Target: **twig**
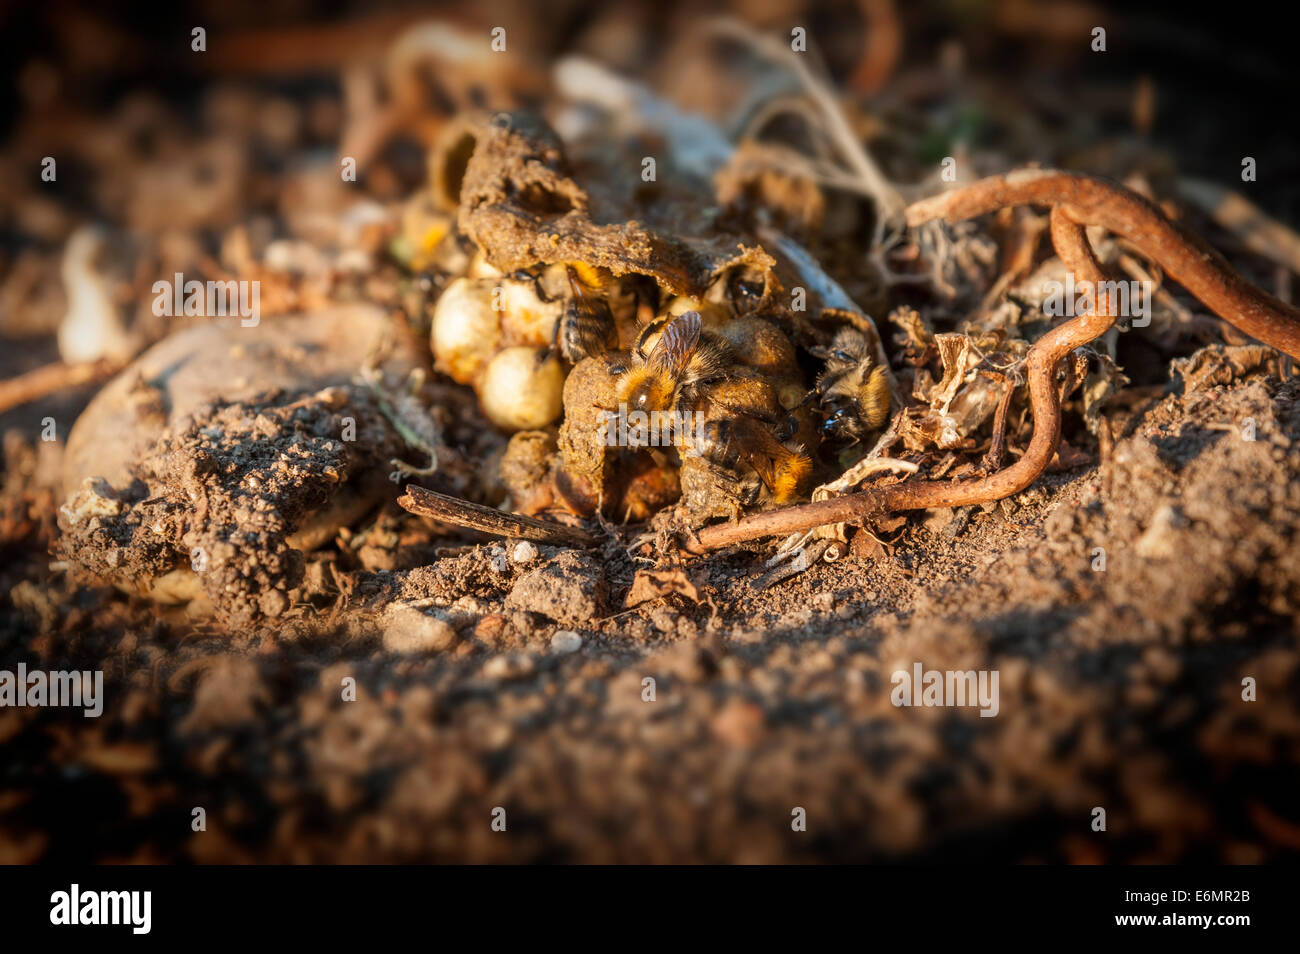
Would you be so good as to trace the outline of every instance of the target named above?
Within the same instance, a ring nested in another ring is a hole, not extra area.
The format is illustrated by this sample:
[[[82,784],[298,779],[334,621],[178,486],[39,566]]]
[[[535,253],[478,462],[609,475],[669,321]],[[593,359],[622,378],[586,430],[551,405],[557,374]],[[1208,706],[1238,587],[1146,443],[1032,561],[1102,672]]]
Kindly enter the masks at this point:
[[[775,567],[768,569],[756,577],[751,585],[758,591],[765,590],[776,584],[805,571],[818,562],[824,559],[828,562],[832,562],[842,554],[843,549],[838,542],[827,540],[814,540],[805,547],[801,547],[791,554],[792,558]]]
[[[912,462],[892,458],[867,456],[851,466],[837,479],[814,489],[812,499],[827,499],[833,494],[849,489],[860,483],[873,474],[890,470],[913,474],[918,470],[918,465]]]
[[[995,470],[1001,467],[1006,451],[1006,433],[1008,410],[1013,396],[1017,388],[1014,381],[1004,378],[1003,383],[1004,389],[996,409],[992,429],[992,435],[989,448],[981,464],[987,470]]]
[[[912,228],[940,217],[951,223],[1019,204],[1051,205],[1050,230],[1053,246],[1080,286],[1105,280],[1086,236],[1085,225],[1098,225],[1122,236],[1224,319],[1256,338],[1294,357],[1300,356],[1300,312],[1244,281],[1217,252],[1164,216],[1159,209],[1135,193],[1101,179],[1046,170],[1027,170],[989,179],[911,205],[906,216]],[[753,515],[735,523],[706,527],[697,534],[698,548],[707,550],[770,535],[784,535],[828,524],[852,522],[882,512],[972,505],[1009,496],[1026,488],[1047,468],[1059,444],[1061,427],[1059,400],[1055,379],[1056,366],[1066,354],[1106,333],[1116,318],[1107,313],[1109,295],[1094,295],[1094,310],[1055,327],[1034,343],[1025,360],[1034,425],[1028,448],[1016,463],[985,478],[951,482],[911,480],[854,494]]]
[[[559,546],[592,547],[599,543],[595,536],[580,528],[567,526],[506,512],[435,492],[413,485],[407,485],[405,495],[398,498],[398,504],[408,511],[437,521],[504,537],[515,537]]]
[[[119,363],[106,358],[92,362],[69,364],[58,362],[47,365],[5,381],[0,381],[0,413],[58,392],[105,379],[122,367]]]

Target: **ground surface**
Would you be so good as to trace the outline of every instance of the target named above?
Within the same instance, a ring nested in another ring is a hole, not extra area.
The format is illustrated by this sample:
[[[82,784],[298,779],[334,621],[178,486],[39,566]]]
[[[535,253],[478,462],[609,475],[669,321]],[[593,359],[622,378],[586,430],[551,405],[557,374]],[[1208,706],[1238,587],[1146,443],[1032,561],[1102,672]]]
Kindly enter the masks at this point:
[[[381,860],[776,861],[982,858],[1057,861],[1261,861],[1300,851],[1294,765],[1300,754],[1300,554],[1294,544],[1300,509],[1297,386],[1258,377],[1230,387],[1150,396],[1120,425],[1106,462],[1060,473],[988,512],[915,514],[875,556],[823,564],[759,592],[752,583],[770,546],[711,557],[698,606],[677,596],[620,612],[635,565],[612,550],[599,559],[544,548],[525,566],[507,560],[515,545],[441,543],[452,551],[417,569],[359,571],[344,619],[333,623],[304,604],[278,625],[229,632],[172,617],[112,590],[77,589],[48,569],[49,523],[25,524],[45,507],[34,457],[11,450],[6,505],[2,666],[104,668],[108,707],[96,721],[48,709],[6,709],[0,716],[6,758],[0,816],[4,860],[377,861]],[[976,709],[902,708],[890,704],[891,674],[919,662],[927,669],[999,671],[1000,715],[985,720]],[[400,638],[455,645],[434,656],[390,652]],[[420,608],[367,626],[366,608],[396,601]],[[551,643],[558,629],[576,631],[583,645],[567,654]],[[1242,702],[1242,678],[1257,680],[1258,702]],[[206,808],[207,831],[190,831],[193,807]],[[1106,808],[1107,832],[1091,830],[1094,807]],[[806,809],[807,832],[791,830],[793,808]],[[507,832],[490,828],[495,807],[506,809]],[[418,554],[392,553],[395,564],[427,558],[427,541]],[[343,701],[345,678],[355,678],[355,701]],[[1105,572],[1094,571],[1096,546],[1105,549]],[[1256,440],[1241,439],[1245,420],[1254,419]]]
[[[962,182],[1032,164],[1107,176],[1153,197],[1263,289],[1292,297],[1300,201],[1293,132],[1271,105],[1297,88],[1290,38],[1255,19],[1132,4],[805,2],[449,4],[437,16],[401,5],[225,4],[201,55],[188,42],[192,10],[136,20],[72,2],[30,6],[7,20],[0,209],[0,383],[60,360],[59,329],[80,309],[122,320],[127,359],[162,341],[155,368],[117,378],[117,403],[68,440],[98,386],[68,388],[0,414],[0,668],[103,670],[105,712],[0,707],[0,861],[248,862],[822,862],[826,861],[1263,862],[1300,856],[1300,392],[1289,361],[1266,357],[1168,281],[1149,328],[1117,334],[1112,355],[1129,380],[1099,401],[1067,399],[1060,461],[1026,491],[994,505],[881,519],[840,558],[778,580],[768,567],[776,540],[721,551],[666,575],[682,592],[645,600],[640,529],[586,524],[606,542],[586,553],[457,534],[400,511],[393,459],[423,465],[422,440],[438,445],[430,488],[496,505],[502,444],[467,389],[436,373],[426,342],[436,297],[470,262],[432,211],[454,161],[430,167],[445,132],[477,110],[540,109],[558,131],[600,225],[603,244],[581,222],[566,239],[582,256],[636,257],[677,284],[735,245],[699,242],[728,190],[747,198],[716,221],[728,229],[789,229],[879,328],[891,367],[914,398],[945,375],[925,330],[1006,333],[1022,349],[1047,327],[1028,275],[1052,268],[1041,209],[964,224],[929,280],[931,248],[901,248],[893,287],[865,264],[876,218],[859,182],[821,187],[797,176],[719,182],[673,165],[714,140],[826,158],[841,149],[786,63],[709,46],[704,13],[738,16],[780,41],[803,23],[848,134],[910,198],[940,190],[940,163],[954,157]],[[559,240],[551,220],[572,202],[540,201],[525,179],[559,175],[529,147],[475,168],[466,224],[519,266]],[[680,139],[625,126],[627,107],[596,121],[559,95],[554,68],[569,53],[590,58],[715,124]],[[151,308],[153,281],[176,274],[261,282],[262,325],[226,335],[208,318],[161,318]],[[893,705],[893,676],[914,668],[998,674],[997,711]],[[946,477],[977,468],[991,436],[984,420],[949,453],[932,442],[890,450]],[[110,528],[59,515],[71,489],[103,469],[114,488],[79,499],[85,513],[129,515]],[[1258,208],[1244,222],[1192,197],[1197,178]],[[1028,412],[1019,398],[1008,416],[1011,457],[1028,443]],[[639,174],[647,151],[664,157],[656,189]],[[1134,248],[1095,236],[1110,268]],[[509,23],[509,56],[483,42],[497,24]],[[650,243],[643,228],[681,232],[685,247]],[[362,363],[389,374],[387,393],[357,373]],[[302,518],[328,498],[336,507],[309,529]],[[340,177],[341,156],[357,157],[360,179]],[[196,551],[221,572],[187,574]],[[848,463],[823,453],[819,481]],[[1097,22],[1109,27],[1109,50],[1092,47]],[[58,178],[35,175],[53,152]]]

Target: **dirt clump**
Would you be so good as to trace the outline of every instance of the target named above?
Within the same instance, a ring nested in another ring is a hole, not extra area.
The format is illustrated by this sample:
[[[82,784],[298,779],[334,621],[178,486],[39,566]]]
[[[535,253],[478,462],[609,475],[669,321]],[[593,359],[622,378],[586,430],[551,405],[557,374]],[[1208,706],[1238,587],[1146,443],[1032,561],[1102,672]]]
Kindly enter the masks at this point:
[[[365,393],[338,388],[291,400],[274,393],[257,402],[215,405],[201,410],[175,430],[167,433],[135,467],[132,484],[118,491],[101,479],[89,479],[61,510],[61,551],[70,562],[98,578],[120,581],[143,593],[156,592],[164,601],[174,594],[192,595],[196,583],[221,618],[236,626],[280,617],[290,608],[304,572],[304,558],[290,541],[312,515],[321,513],[350,478],[375,486],[374,468],[399,450]],[[342,441],[347,414],[358,439]],[[363,494],[351,508],[367,506]]]
[[[604,568],[598,560],[586,554],[568,551],[560,554],[542,566],[528,571],[515,582],[505,602],[506,609],[538,613],[556,622],[567,625],[587,624],[607,611],[608,589]]]

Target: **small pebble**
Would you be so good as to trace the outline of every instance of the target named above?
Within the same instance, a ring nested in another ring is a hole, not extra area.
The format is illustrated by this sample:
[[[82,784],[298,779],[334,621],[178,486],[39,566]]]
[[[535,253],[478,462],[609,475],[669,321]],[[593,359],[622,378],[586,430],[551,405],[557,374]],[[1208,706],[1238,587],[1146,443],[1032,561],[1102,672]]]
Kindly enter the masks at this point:
[[[559,630],[551,637],[551,650],[556,653],[566,654],[575,652],[581,648],[583,641],[579,634],[570,630]]]
[[[505,632],[506,624],[506,618],[500,614],[489,614],[482,617],[476,624],[473,632],[474,638],[490,646],[496,646],[501,642]]]
[[[456,631],[446,622],[423,612],[418,608],[405,604],[396,603],[390,605],[383,615],[382,622],[384,627],[382,640],[385,649],[395,653],[412,654],[442,652],[454,646],[457,641]]]
[[[512,558],[515,563],[524,564],[531,562],[538,557],[539,552],[536,546],[532,542],[524,541],[516,545],[512,554]]]

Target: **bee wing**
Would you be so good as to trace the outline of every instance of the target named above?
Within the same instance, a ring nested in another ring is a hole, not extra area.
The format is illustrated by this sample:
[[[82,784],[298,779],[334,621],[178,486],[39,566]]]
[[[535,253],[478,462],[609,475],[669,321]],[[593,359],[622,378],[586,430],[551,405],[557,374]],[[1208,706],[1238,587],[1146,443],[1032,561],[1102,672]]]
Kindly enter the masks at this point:
[[[806,455],[789,449],[782,445],[764,425],[757,421],[742,415],[731,420],[733,439],[740,454],[753,469],[764,484],[780,500],[788,499],[797,489],[811,471],[811,459]]]
[[[647,360],[647,364],[653,369],[676,378],[684,371],[700,342],[701,322],[699,313],[695,311],[687,311],[669,323],[656,343]]]
[[[757,453],[749,448],[743,448],[741,454],[747,463],[751,466],[762,482],[769,490],[774,487],[776,480],[776,467],[773,460],[761,453]]]

